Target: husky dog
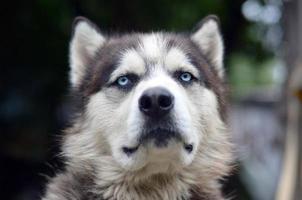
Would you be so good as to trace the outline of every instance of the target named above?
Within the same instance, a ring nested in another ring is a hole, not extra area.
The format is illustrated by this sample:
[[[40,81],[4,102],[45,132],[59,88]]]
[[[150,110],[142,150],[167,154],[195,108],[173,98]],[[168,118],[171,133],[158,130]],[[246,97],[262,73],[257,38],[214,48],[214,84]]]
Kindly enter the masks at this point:
[[[216,16],[208,16],[199,23],[195,31],[191,33],[171,33],[165,32],[137,33],[118,35],[105,35],[96,25],[81,16],[75,20],[73,34],[70,46],[70,80],[72,93],[78,101],[76,114],[70,127],[63,136],[62,153],[66,159],[66,168],[49,181],[43,200],[185,200],[200,199],[223,200],[220,180],[229,173],[232,161],[231,145],[228,132],[225,125],[225,95],[223,61],[223,42]]]

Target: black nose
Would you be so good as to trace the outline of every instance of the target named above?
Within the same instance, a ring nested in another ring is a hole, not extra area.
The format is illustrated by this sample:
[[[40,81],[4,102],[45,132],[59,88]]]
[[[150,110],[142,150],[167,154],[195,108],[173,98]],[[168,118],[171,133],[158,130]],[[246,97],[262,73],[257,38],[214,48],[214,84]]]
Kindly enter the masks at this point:
[[[174,102],[174,98],[172,94],[167,90],[161,87],[156,87],[148,89],[142,94],[142,95],[139,100],[139,107],[141,111],[141,112],[150,117],[154,118],[158,118],[163,116],[167,114],[173,108]]]

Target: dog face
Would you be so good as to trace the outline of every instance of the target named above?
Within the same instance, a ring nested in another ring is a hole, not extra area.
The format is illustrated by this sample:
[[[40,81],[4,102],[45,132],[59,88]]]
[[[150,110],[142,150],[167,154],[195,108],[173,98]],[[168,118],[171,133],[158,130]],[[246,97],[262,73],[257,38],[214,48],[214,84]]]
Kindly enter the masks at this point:
[[[208,138],[208,130],[217,124],[221,123],[221,110],[224,103],[220,101],[222,93],[220,86],[223,75],[222,63],[223,51],[222,39],[218,27],[216,18],[208,17],[201,22],[195,32],[191,34],[153,33],[143,34],[133,34],[107,37],[103,35],[97,27],[85,18],[78,18],[75,23],[73,38],[70,47],[70,61],[71,65],[70,80],[74,91],[82,99],[80,112],[81,120],[81,129],[86,138],[86,143],[94,157],[105,155],[112,156],[118,165],[129,172],[144,169],[151,173],[168,172],[178,170],[191,164],[198,155],[200,147]]]

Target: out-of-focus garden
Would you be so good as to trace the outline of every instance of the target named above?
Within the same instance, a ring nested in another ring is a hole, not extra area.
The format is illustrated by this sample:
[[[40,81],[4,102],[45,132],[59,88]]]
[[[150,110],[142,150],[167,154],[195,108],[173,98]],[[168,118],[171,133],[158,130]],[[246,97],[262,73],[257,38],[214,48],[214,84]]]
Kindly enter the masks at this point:
[[[225,44],[225,63],[230,89],[231,106],[229,116],[230,127],[236,147],[236,154],[238,158],[237,169],[226,181],[224,190],[227,196],[240,200],[288,200],[301,199],[302,177],[302,103],[302,0],[200,0],[182,1],[154,0],[150,1],[126,0],[99,1],[95,0],[32,0],[18,2],[14,1],[4,1],[1,5],[2,18],[0,44],[1,61],[0,68],[0,181],[1,200],[32,200],[39,199],[48,176],[52,176],[56,168],[60,168],[61,164],[57,156],[59,146],[58,141],[68,120],[68,106],[66,102],[68,89],[68,47],[71,34],[71,25],[75,16],[85,16],[98,24],[100,28],[106,32],[151,31],[161,30],[176,31],[190,31],[198,21],[209,14],[217,14],[220,18]]]

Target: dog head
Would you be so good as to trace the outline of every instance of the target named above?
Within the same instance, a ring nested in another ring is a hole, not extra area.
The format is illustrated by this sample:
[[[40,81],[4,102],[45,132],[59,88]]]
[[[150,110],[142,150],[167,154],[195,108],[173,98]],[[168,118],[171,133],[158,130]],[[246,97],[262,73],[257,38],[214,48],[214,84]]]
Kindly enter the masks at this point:
[[[78,152],[77,156],[83,159],[90,157],[96,158],[103,155],[110,155],[120,167],[128,171],[134,171],[147,168],[150,173],[168,172],[190,165],[198,157],[201,147],[211,142],[209,136],[212,130],[221,127],[222,122],[223,102],[222,80],[224,75],[223,66],[223,44],[216,17],[210,16],[199,23],[196,30],[192,34],[182,33],[177,34],[161,32],[143,34],[139,33],[109,36],[102,33],[98,27],[85,18],[77,18],[74,25],[74,31],[70,46],[70,80],[73,91],[80,100],[81,106],[76,122],[79,133],[67,146],[73,146],[72,152]],[[85,151],[78,150],[81,146]]]

